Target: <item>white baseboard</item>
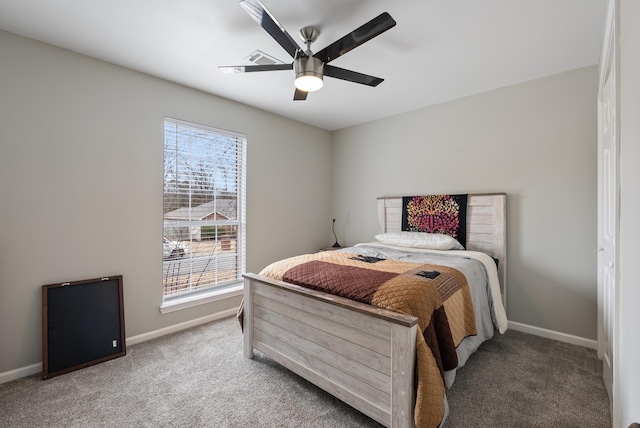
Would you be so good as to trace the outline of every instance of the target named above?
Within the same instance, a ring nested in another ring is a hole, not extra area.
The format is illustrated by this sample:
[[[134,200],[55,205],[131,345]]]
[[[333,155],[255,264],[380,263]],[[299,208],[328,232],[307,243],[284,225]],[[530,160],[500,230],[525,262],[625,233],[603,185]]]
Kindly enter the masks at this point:
[[[236,308],[232,308],[227,310],[192,320],[153,331],[136,336],[128,337],[126,341],[127,346],[134,345],[169,334],[214,321],[232,316],[236,314],[238,309]]]
[[[42,363],[39,363],[24,367],[1,373],[0,374],[0,384],[1,384],[17,379],[37,374],[42,372]]]
[[[514,330],[563,342],[598,350],[597,341],[555,331],[529,325],[515,322],[509,320],[508,325],[509,328]]]
[[[131,337],[126,338],[126,345],[128,346],[137,344],[169,334],[214,321],[232,316],[237,313],[237,308],[232,308],[227,310],[196,319],[167,327],[158,330]],[[42,363],[38,363],[29,366],[23,367],[9,371],[0,373],[0,384],[21,378],[37,374],[42,372]]]
[[[232,308],[227,310],[185,322],[142,334],[126,338],[127,347],[133,345],[193,327],[235,315],[237,312],[237,308]],[[586,347],[593,349],[597,349],[597,341],[542,328],[516,322],[510,320],[507,325],[511,329],[563,342]],[[39,373],[42,371],[42,363],[37,363],[32,365],[1,373],[0,374],[0,384]]]

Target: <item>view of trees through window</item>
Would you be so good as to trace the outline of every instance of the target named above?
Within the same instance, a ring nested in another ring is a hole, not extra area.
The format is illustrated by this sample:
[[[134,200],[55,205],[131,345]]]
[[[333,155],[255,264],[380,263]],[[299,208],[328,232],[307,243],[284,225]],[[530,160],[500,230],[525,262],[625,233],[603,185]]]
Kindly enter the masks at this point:
[[[208,288],[227,285],[239,281],[244,269],[244,190],[246,138],[241,135],[167,118],[164,125],[164,190],[163,213],[164,225],[163,248],[163,296],[167,297]]]

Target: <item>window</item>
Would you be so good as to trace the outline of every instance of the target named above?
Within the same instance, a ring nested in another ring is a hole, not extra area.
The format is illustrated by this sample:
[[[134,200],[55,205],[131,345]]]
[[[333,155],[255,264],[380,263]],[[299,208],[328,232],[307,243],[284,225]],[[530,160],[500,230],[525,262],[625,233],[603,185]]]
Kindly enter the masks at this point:
[[[242,286],[242,275],[245,269],[245,201],[246,139],[244,135],[167,118],[164,123],[164,143],[163,260],[163,308],[190,302],[189,306],[201,303],[199,300],[221,295],[233,290],[237,292]]]

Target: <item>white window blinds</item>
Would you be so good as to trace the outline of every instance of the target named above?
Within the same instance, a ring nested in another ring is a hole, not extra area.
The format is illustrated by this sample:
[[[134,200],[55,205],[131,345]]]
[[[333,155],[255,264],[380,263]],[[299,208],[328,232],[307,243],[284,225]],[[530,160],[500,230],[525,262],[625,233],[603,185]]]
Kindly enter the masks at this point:
[[[246,139],[243,135],[173,119],[166,118],[164,125],[164,192],[163,213],[164,225],[163,248],[163,298],[167,298],[239,283],[245,268],[245,188],[246,166]]]

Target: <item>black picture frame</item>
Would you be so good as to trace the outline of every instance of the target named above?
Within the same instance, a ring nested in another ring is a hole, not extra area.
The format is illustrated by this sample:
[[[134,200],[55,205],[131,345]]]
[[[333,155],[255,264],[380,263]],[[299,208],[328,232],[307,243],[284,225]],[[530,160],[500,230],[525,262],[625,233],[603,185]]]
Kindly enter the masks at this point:
[[[45,285],[42,286],[42,348],[43,362],[42,379],[46,379],[126,355],[123,288],[123,280],[122,275]]]

